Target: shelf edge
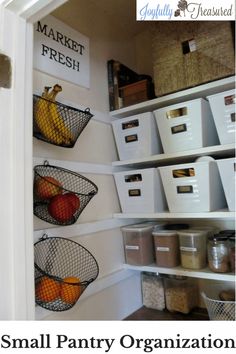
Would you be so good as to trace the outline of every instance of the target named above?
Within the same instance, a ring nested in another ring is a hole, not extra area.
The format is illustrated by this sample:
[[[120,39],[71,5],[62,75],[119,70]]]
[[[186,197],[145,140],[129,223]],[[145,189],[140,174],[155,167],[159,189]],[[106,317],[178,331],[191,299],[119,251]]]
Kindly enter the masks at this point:
[[[214,280],[231,281],[235,281],[235,274],[223,273],[214,273],[207,269],[209,268],[205,268],[202,270],[190,270],[182,268],[162,268],[154,265],[142,266],[131,266],[133,265],[124,264],[124,268],[129,270],[138,271],[145,271],[160,274],[178,275],[191,277],[193,278],[197,278]]]

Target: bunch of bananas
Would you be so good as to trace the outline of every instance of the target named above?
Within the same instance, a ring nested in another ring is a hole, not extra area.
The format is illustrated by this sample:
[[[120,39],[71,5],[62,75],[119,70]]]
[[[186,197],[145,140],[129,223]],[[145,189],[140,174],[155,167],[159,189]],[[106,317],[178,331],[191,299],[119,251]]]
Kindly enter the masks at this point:
[[[71,132],[67,126],[66,126],[64,121],[58,110],[58,108],[55,99],[57,94],[62,91],[62,87],[59,85],[57,83],[49,93],[50,87],[45,87],[41,97],[38,100],[35,107],[35,121],[42,135],[48,140],[53,143],[57,145],[71,145],[73,142],[73,136]]]

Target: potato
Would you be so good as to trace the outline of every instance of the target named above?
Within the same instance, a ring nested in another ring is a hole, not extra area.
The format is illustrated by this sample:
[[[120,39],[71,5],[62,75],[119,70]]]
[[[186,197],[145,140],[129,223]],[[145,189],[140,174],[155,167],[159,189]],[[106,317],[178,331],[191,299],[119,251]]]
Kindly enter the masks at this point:
[[[222,290],[219,294],[219,296],[220,300],[225,301],[235,301],[235,291],[233,290]]]

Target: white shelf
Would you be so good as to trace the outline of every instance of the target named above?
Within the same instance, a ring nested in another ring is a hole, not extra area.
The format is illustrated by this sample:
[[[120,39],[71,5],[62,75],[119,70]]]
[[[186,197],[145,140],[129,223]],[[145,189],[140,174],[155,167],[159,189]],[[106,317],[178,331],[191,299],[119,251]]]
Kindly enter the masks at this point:
[[[227,78],[200,85],[198,86],[160,97],[147,101],[130,106],[114,111],[110,112],[110,115],[114,118],[121,118],[132,115],[138,114],[143,112],[152,111],[159,108],[170,105],[194,99],[199,98],[205,98],[209,95],[215,94],[221,92],[235,88],[235,78],[236,77],[232,76]]]
[[[173,213],[166,211],[167,212],[153,213],[117,213],[113,214],[113,218],[124,219],[130,218],[135,219],[135,218],[142,219],[217,219],[230,220],[234,220],[235,216],[235,212],[228,211],[228,209],[223,209],[221,210],[209,212],[190,213]]]
[[[204,156],[211,156],[215,158],[231,157],[234,156],[235,150],[235,144],[229,144],[227,145],[222,145],[212,146],[191,150],[173,153],[165,154],[160,154],[151,156],[144,158],[113,162],[112,165],[114,168],[119,166],[136,168],[141,167],[150,167],[154,165],[161,165],[174,163],[183,163],[188,161],[190,162],[194,161],[197,157]]]
[[[136,266],[125,264],[124,263],[124,268],[126,269],[139,271],[143,271],[157,273],[173,275],[186,276],[195,278],[208,279],[216,280],[229,281],[235,281],[235,274],[231,273],[215,273],[208,269],[210,268],[206,268],[199,270],[191,270],[185,269],[180,266],[172,268],[157,267],[155,264],[153,264],[146,266]]]

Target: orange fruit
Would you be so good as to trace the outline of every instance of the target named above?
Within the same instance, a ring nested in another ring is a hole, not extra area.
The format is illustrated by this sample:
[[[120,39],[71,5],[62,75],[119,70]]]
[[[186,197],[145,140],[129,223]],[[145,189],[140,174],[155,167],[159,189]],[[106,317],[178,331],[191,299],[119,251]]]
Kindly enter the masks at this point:
[[[78,299],[82,292],[82,290],[81,285],[77,285],[80,281],[80,279],[76,277],[67,277],[63,279],[63,283],[61,284],[61,288],[60,297],[63,302],[71,304],[75,303]]]
[[[49,199],[56,195],[61,194],[62,194],[62,185],[59,181],[54,178],[50,176],[44,176],[44,177],[37,180],[35,185],[35,189],[38,197],[41,199]]]
[[[59,297],[60,293],[60,283],[48,277],[45,276],[41,278],[41,279],[36,285],[35,294],[36,292],[36,298],[44,302],[48,302],[56,300]]]

